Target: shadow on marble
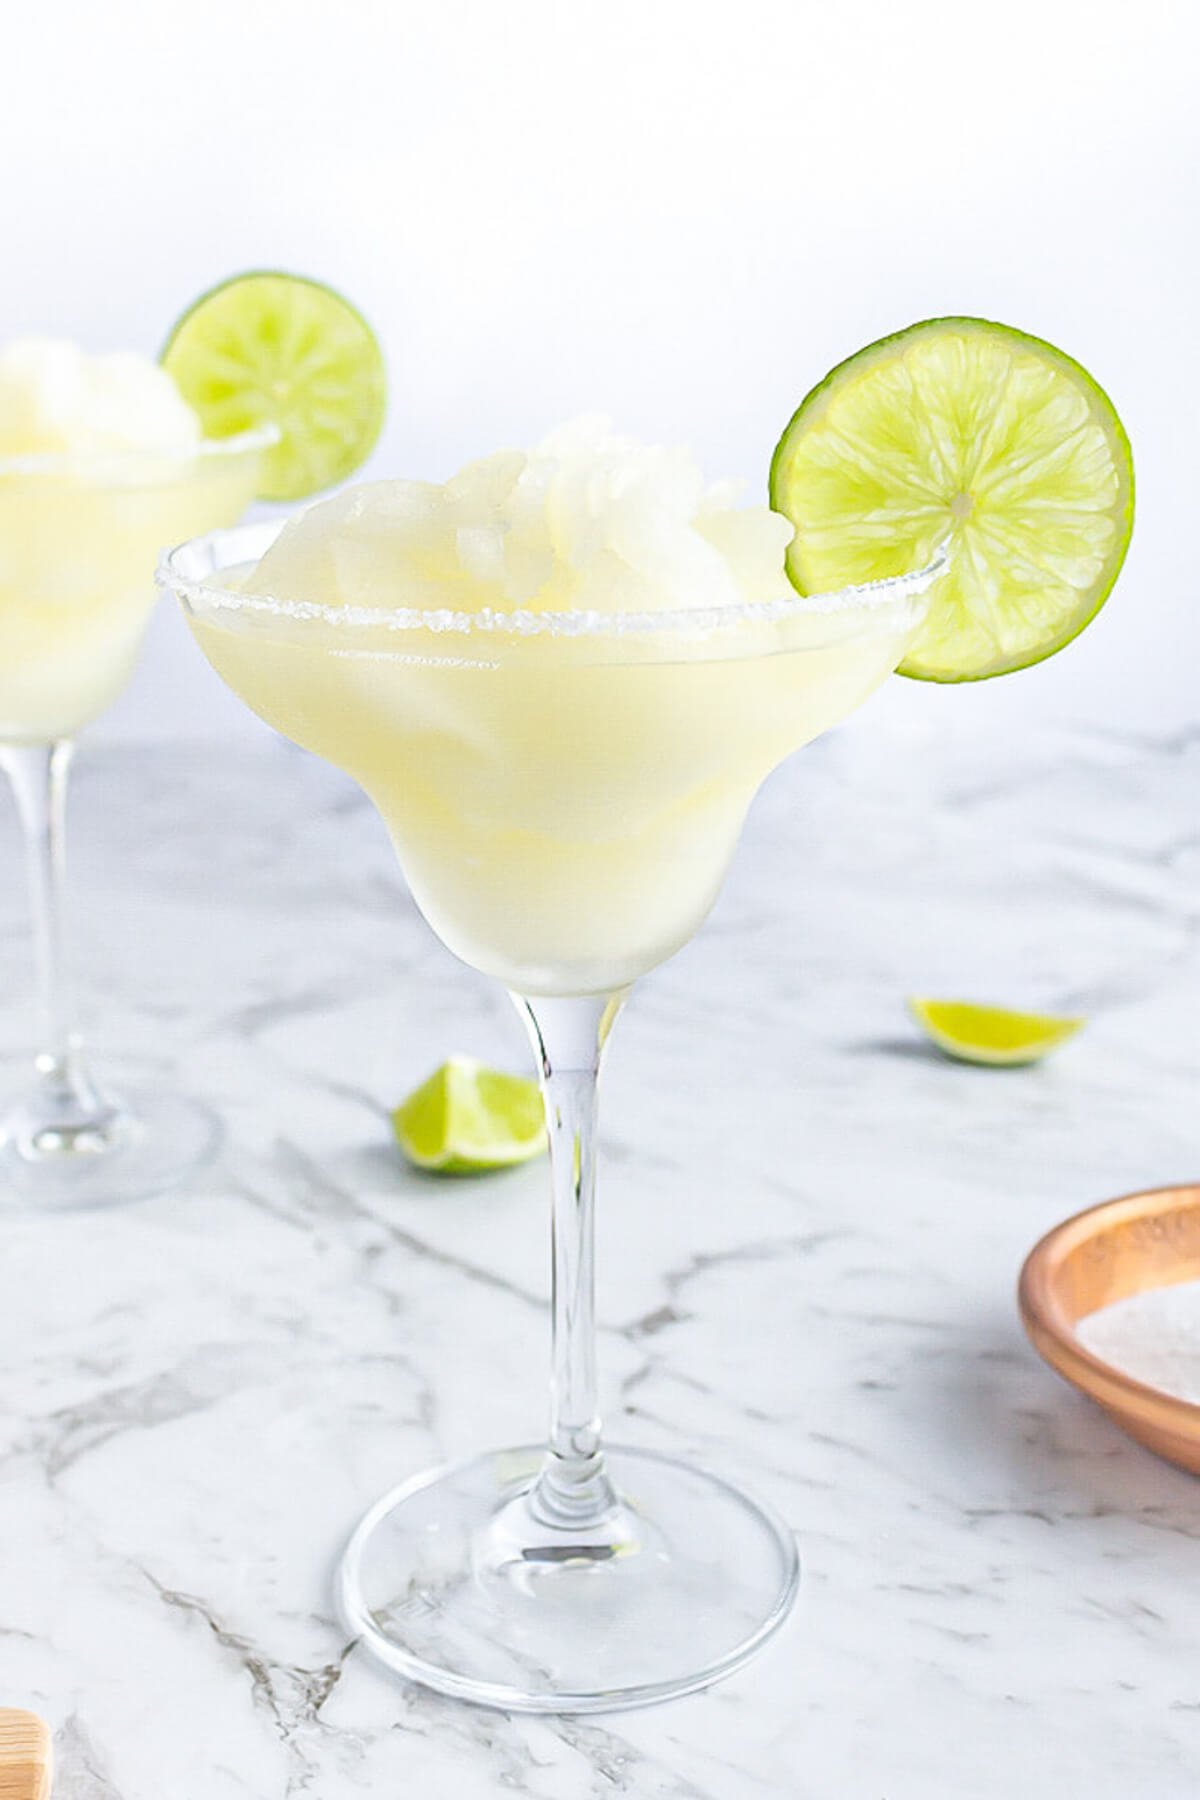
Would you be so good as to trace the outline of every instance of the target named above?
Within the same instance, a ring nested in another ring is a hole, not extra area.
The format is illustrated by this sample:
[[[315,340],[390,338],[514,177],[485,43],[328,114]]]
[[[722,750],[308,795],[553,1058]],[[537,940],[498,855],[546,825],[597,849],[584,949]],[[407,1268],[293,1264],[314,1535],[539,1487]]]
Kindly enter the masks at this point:
[[[418,1168],[404,1160],[396,1148],[383,1141],[351,1144],[323,1158],[323,1167],[334,1180],[354,1194],[380,1201],[392,1196],[413,1200],[430,1199],[442,1204],[457,1198],[475,1200],[483,1193],[498,1196],[528,1180],[527,1165],[459,1175]]]
[[[925,1395],[927,1421],[946,1436],[957,1459],[970,1465],[981,1503],[964,1509],[968,1516],[980,1520],[1018,1513],[1054,1525],[1082,1519],[1113,1521],[1119,1531],[1122,1520],[1200,1539],[1200,1483],[1127,1438],[1101,1410],[1042,1368],[1011,1315],[997,1311],[960,1322],[953,1358],[928,1366],[938,1393]],[[1189,1571],[1195,1552],[1187,1551]],[[993,1504],[982,1503],[989,1491]]]
[[[915,1062],[921,1064],[942,1063],[946,1060],[942,1052],[930,1043],[913,1038],[890,1037],[852,1042],[844,1047],[848,1054],[867,1056],[878,1056]]]

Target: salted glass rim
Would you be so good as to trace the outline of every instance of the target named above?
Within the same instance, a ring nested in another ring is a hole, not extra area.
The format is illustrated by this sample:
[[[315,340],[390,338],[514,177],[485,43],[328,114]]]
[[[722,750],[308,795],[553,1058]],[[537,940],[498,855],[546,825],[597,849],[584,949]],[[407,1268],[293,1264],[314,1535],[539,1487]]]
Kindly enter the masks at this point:
[[[114,476],[126,471],[138,474],[160,466],[170,466],[265,451],[277,445],[282,435],[280,428],[272,423],[264,423],[223,438],[201,438],[195,444],[174,446],[114,447],[109,449],[71,450],[21,453],[0,456],[0,476],[69,474],[75,476]]]
[[[337,627],[449,633],[614,637],[662,632],[699,633],[736,625],[768,624],[802,616],[830,616],[879,610],[921,595],[947,569],[950,558],[949,541],[940,542],[930,560],[916,571],[814,595],[787,594],[773,600],[694,609],[683,608],[608,613],[592,609],[547,610],[482,608],[471,612],[447,608],[375,608],[292,600],[217,585],[211,577],[259,559],[275,540],[287,520],[246,524],[203,534],[164,551],[155,572],[158,586],[173,593],[189,611],[201,613],[238,612],[297,622],[321,621]]]

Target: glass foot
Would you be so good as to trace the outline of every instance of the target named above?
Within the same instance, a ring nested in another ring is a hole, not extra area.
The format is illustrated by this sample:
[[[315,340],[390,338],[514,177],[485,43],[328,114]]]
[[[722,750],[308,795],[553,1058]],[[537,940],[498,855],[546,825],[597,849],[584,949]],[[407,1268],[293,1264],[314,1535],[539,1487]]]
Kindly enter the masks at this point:
[[[19,1107],[0,1125],[0,1210],[69,1211],[118,1205],[157,1194],[183,1182],[213,1156],[221,1137],[218,1118],[198,1102],[170,1095],[135,1094],[79,1121],[40,1116],[34,1121],[26,1107]]]
[[[619,1498],[604,1520],[583,1532],[543,1525],[529,1502],[546,1451],[533,1446],[484,1455],[418,1476],[381,1499],[358,1525],[339,1568],[338,1599],[344,1622],[378,1658],[406,1677],[457,1698],[506,1710],[563,1713],[601,1712],[645,1705],[707,1686],[746,1662],[783,1622],[797,1594],[799,1564],[794,1538],[781,1520],[720,1479],[651,1451],[609,1448],[606,1466]]]

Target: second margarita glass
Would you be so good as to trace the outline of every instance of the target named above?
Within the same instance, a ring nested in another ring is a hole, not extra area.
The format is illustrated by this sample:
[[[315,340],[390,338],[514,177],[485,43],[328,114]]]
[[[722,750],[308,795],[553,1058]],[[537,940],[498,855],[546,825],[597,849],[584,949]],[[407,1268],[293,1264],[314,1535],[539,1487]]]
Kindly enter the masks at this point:
[[[41,1019],[33,1082],[0,1124],[0,1203],[50,1209],[107,1205],[159,1191],[190,1174],[215,1143],[216,1123],[206,1109],[180,1096],[117,1096],[91,1073],[69,1000],[63,958],[63,834],[67,778],[77,733],[111,705],[131,675],[155,598],[153,568],[161,547],[185,533],[236,521],[254,496],[263,452],[276,434],[262,430],[182,449],[46,453],[0,457],[0,764],[11,781],[26,842]]]

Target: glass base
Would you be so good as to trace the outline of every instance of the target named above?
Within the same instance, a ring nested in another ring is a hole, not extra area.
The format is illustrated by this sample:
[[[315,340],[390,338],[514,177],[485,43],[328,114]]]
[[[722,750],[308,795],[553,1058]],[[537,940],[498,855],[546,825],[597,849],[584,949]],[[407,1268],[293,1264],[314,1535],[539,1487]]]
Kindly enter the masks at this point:
[[[211,1159],[220,1141],[220,1125],[215,1115],[196,1101],[170,1095],[135,1094],[80,1122],[31,1117],[29,1106],[18,1106],[0,1126],[0,1210],[69,1211],[118,1205],[155,1195],[180,1184]]]
[[[784,1621],[797,1594],[799,1563],[794,1538],[782,1520],[718,1478],[650,1451],[609,1448],[605,1461],[619,1500],[602,1522],[582,1532],[539,1524],[529,1500],[546,1453],[541,1445],[490,1453],[420,1475],[382,1498],[359,1523],[339,1568],[337,1597],[344,1622],[375,1656],[406,1677],[451,1696],[504,1710],[557,1713],[603,1712],[644,1705],[699,1689],[731,1673],[750,1658]]]

